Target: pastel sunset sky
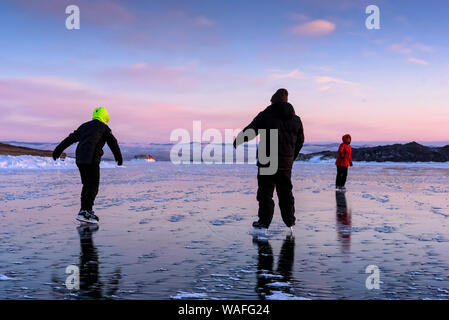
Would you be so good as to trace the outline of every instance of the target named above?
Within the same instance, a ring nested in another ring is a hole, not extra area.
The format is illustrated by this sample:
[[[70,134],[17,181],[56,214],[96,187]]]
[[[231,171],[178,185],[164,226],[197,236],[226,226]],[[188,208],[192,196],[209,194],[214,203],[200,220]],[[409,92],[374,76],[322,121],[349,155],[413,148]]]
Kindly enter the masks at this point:
[[[343,133],[351,133],[354,141],[449,141],[448,121],[449,117],[449,19],[449,2],[445,0],[412,1],[408,0],[271,0],[218,0],[150,1],[87,0],[2,0],[0,7],[0,141],[8,140],[57,142],[90,118],[95,106],[106,106],[110,114],[110,126],[119,140],[125,142],[169,142],[170,132],[177,128],[192,129],[192,120],[201,120],[204,128],[241,128],[250,122],[255,115],[269,104],[269,100],[276,88],[285,87],[290,91],[290,101],[303,121],[307,142],[338,141]],[[373,4],[380,8],[381,30],[368,30],[365,26],[365,7]],[[65,8],[72,4],[78,5],[81,12],[81,30],[67,30]]]

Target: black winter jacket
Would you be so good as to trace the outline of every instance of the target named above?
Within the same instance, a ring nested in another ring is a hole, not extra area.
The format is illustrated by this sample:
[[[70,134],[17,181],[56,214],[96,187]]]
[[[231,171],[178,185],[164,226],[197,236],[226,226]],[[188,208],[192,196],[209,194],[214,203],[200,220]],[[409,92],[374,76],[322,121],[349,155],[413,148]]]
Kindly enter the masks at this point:
[[[269,129],[278,129],[278,170],[291,170],[294,161],[297,157],[304,143],[304,137],[303,126],[300,118],[295,113],[293,106],[287,102],[280,102],[271,105],[257,115],[254,119],[240,134],[244,134],[247,129],[253,129],[257,137],[260,129],[266,129],[267,133],[266,137],[267,141],[260,141],[260,143],[266,143],[267,147],[267,154],[270,154],[270,136],[268,132]],[[249,139],[245,137],[245,142],[256,137],[254,136],[250,136]],[[267,165],[263,165],[258,161],[258,167],[269,166]]]
[[[121,152],[116,139],[113,135],[110,128],[105,124],[98,120],[93,120],[83,124],[60,143],[55,149],[53,153],[53,159],[59,158],[59,157],[65,149],[74,143],[79,141],[76,151],[76,164],[99,164],[103,153],[103,148],[106,142],[113,153],[118,165],[122,165],[123,160],[122,157]]]

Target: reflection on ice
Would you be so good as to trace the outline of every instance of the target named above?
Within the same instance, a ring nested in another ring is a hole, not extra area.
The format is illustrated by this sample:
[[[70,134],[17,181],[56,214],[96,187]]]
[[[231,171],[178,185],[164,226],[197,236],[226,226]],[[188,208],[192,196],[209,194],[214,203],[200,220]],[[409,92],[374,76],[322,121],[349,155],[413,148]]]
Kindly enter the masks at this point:
[[[116,296],[119,286],[121,275],[119,267],[112,275],[108,276],[107,283],[103,284],[100,279],[99,271],[100,267],[99,256],[98,251],[93,241],[92,236],[99,229],[98,225],[82,224],[76,228],[79,234],[81,251],[80,253],[79,272],[80,288],[78,296],[80,298],[90,298],[95,299],[110,298]]]
[[[352,233],[351,226],[352,228],[351,219],[351,212],[348,208],[345,192],[339,191],[335,191],[336,205],[336,210],[337,228],[338,238],[341,244],[341,248],[342,252],[350,251],[351,239],[351,231]]]
[[[262,240],[258,237],[253,237],[253,242],[257,245],[258,251],[257,280],[256,291],[261,299],[268,299],[275,294],[286,293],[284,294],[292,295],[292,286],[291,279],[294,260],[294,253],[295,241],[293,236],[289,235],[284,239],[279,258],[277,270],[274,272],[274,261],[273,250],[268,240]],[[272,292],[275,288],[279,291]]]

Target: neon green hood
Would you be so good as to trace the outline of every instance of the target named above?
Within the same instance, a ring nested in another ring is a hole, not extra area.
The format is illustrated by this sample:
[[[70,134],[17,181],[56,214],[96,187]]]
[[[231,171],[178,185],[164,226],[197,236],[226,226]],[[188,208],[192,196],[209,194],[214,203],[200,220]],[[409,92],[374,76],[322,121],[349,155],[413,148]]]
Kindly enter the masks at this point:
[[[109,115],[107,110],[103,107],[99,107],[95,109],[93,113],[92,120],[98,120],[104,123],[105,124],[107,124],[109,120]]]

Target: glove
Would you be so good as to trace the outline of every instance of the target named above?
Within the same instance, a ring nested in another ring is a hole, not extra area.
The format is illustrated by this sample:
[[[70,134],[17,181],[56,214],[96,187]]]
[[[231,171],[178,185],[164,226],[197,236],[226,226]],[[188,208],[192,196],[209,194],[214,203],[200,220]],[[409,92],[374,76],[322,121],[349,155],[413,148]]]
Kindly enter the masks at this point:
[[[52,156],[53,160],[56,161],[58,157],[55,152],[56,151],[53,151]]]
[[[353,163],[351,161],[350,164],[351,168],[353,165]]]
[[[118,166],[122,166],[123,162],[123,160],[118,160],[117,163]]]

